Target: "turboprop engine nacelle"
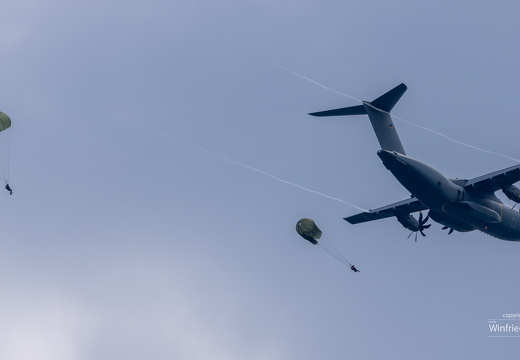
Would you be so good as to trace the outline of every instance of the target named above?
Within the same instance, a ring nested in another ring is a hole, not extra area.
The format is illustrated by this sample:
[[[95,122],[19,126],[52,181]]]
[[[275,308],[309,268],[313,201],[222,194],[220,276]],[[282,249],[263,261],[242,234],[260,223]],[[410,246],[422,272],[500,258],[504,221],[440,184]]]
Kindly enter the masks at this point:
[[[502,191],[508,198],[516,203],[520,203],[520,189],[517,187],[513,185],[509,185],[509,186],[502,188]]]
[[[397,220],[406,228],[414,232],[416,232],[420,230],[420,225],[418,221],[413,215],[408,214],[403,216],[397,217]]]

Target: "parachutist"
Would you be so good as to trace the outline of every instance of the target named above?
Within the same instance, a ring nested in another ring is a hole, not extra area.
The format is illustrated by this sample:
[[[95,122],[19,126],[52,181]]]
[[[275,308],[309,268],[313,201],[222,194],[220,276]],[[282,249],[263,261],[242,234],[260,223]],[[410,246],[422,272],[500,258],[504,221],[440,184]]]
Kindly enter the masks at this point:
[[[9,184],[7,183],[5,187],[6,190],[10,192],[10,195],[14,194],[13,193],[13,192]]]
[[[302,218],[297,222],[296,227],[296,231],[301,237],[309,242],[314,245],[318,245],[320,247],[325,251],[341,262],[345,265],[350,267],[351,270],[355,272],[360,272],[354,265],[350,264],[338,250],[332,250],[325,246],[322,242],[318,243],[317,239],[320,239],[322,232],[317,226],[313,220],[308,218]]]

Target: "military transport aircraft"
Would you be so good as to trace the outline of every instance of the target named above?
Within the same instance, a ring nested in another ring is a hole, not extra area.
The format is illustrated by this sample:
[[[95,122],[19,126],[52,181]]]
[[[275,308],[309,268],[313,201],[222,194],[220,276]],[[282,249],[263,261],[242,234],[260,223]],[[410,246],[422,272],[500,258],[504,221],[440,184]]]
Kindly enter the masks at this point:
[[[401,84],[371,102],[365,101],[360,105],[325,111],[309,113],[314,116],[368,115],[381,147],[377,153],[385,166],[411,194],[411,198],[392,204],[345,218],[351,225],[395,216],[402,225],[416,234],[416,240],[418,231],[425,237],[424,230],[431,226],[426,223],[429,218],[443,225],[443,229],[449,229],[449,235],[454,231],[464,232],[478,230],[503,240],[520,241],[520,212],[501,202],[494,193],[500,189],[510,199],[516,203],[520,203],[520,189],[512,184],[520,180],[520,164],[472,179],[453,179],[445,176],[437,170],[424,163],[406,155],[390,114],[392,109],[407,89],[406,85]],[[411,213],[430,209],[424,220],[421,213],[418,221]]]

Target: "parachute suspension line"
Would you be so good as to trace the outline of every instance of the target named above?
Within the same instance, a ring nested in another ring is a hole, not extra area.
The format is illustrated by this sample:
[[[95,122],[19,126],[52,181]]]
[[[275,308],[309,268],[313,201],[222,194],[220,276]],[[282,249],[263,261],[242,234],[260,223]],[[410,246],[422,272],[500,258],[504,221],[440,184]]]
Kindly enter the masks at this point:
[[[344,261],[345,263],[349,263],[346,258],[336,246],[331,242],[327,242],[328,248]]]
[[[5,130],[0,133],[0,173],[0,179],[4,180],[5,185],[9,184],[10,176],[10,160],[11,156],[10,152],[11,133],[10,129]]]
[[[10,170],[11,150],[11,145],[10,147],[11,141],[11,132],[8,128],[8,131],[6,131],[6,149],[5,149],[7,160],[7,167],[6,171],[7,173],[6,184],[10,183],[9,182],[10,176]]]
[[[0,178],[4,180],[5,184],[5,188],[12,193],[12,191],[9,186],[10,159],[10,133],[9,129],[11,126],[11,120],[8,115],[0,111]]]
[[[299,235],[304,239],[308,241],[313,245],[317,245],[323,250],[332,256],[355,272],[359,272],[354,265],[347,261],[340,251],[331,242],[330,246],[333,248],[331,249],[316,240],[322,236],[322,232],[317,226],[313,220],[308,218],[302,218],[297,222],[296,226],[296,230]]]
[[[321,243],[316,244],[325,251],[334,257],[345,265],[349,266],[350,267],[353,265],[349,263],[349,262],[340,255],[339,256],[332,251]]]

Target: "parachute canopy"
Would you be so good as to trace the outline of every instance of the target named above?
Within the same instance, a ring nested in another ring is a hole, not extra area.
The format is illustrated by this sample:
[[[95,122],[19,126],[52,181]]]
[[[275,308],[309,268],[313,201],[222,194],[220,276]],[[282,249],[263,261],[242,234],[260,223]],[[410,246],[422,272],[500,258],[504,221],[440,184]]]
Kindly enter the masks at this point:
[[[319,245],[317,239],[321,238],[322,232],[317,226],[313,220],[309,218],[302,218],[297,222],[296,226],[296,230],[299,235],[306,240],[313,244],[318,246],[344,264],[348,266],[351,270],[355,272],[360,272],[356,267],[346,260],[346,258],[341,254],[339,250],[334,248],[330,249],[321,242],[320,241]]]
[[[322,232],[317,226],[313,220],[308,218],[302,218],[297,222],[296,227],[297,232],[301,237],[315,245],[319,242],[316,241],[322,236]]]
[[[11,125],[11,119],[4,113],[0,111],[0,131],[2,131],[10,127]]]

